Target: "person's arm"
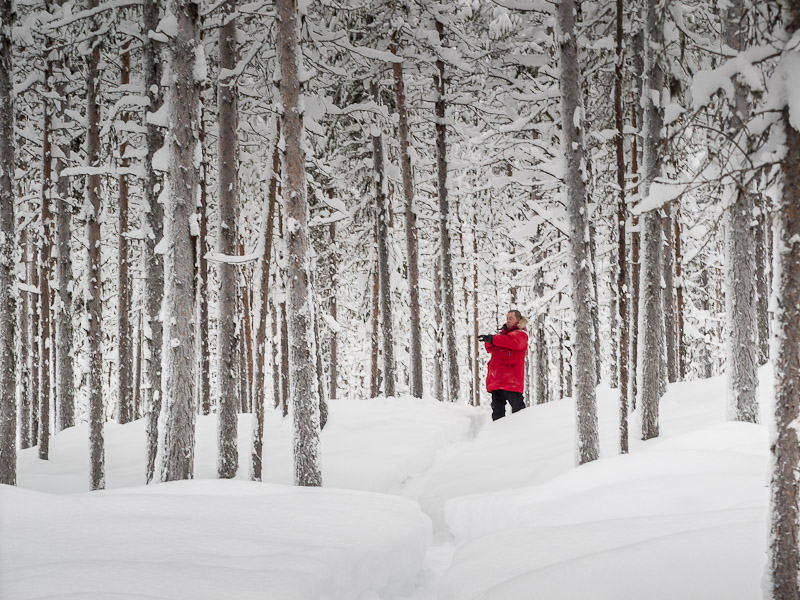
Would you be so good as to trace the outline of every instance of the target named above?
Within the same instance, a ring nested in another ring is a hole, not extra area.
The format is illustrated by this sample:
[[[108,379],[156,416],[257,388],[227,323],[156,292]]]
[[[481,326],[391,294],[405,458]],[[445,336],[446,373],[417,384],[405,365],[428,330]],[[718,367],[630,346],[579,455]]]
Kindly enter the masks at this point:
[[[528,343],[528,334],[523,330],[519,329],[510,332],[504,335],[499,334],[494,336],[493,341],[494,346],[512,350],[526,350]]]

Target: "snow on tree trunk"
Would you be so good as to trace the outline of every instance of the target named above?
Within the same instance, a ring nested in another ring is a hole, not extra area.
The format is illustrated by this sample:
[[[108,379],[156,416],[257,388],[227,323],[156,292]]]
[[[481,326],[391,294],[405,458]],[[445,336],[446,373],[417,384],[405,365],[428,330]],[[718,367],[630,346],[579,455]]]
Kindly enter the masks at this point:
[[[480,344],[478,339],[479,333],[479,294],[478,289],[479,279],[478,264],[479,258],[477,232],[477,213],[475,200],[471,205],[472,216],[472,254],[471,258],[472,278],[472,305],[473,309],[472,338],[473,347],[472,350],[472,355],[473,395],[473,406],[480,406],[481,391],[480,378]]]
[[[42,182],[41,193],[39,271],[40,333],[39,400],[38,456],[42,460],[49,460],[51,392],[50,367],[52,343],[51,334],[51,287],[53,232],[53,217],[51,209],[53,191],[52,154],[52,108],[47,100],[43,106]],[[52,62],[48,57],[45,73],[45,93],[53,93],[51,88],[53,68]]]
[[[219,253],[232,256],[237,250],[238,155],[236,78],[231,75],[236,65],[236,0],[226,0],[223,5],[222,25],[219,30],[220,66],[220,77],[218,83],[219,157],[219,206],[220,216],[219,239]],[[240,402],[238,377],[246,377],[246,373],[239,373],[240,348],[237,333],[237,290],[238,266],[223,261],[219,266],[220,287],[218,305],[218,382],[217,423],[218,445],[217,475],[221,478],[234,478],[238,467],[237,432],[237,412]]]
[[[756,306],[757,296],[755,231],[751,224],[755,213],[755,203],[747,182],[733,181],[726,185],[724,278],[725,282],[725,341],[727,392],[727,419],[758,423],[758,339]],[[733,78],[734,92],[733,102],[729,107],[728,128],[738,140],[731,164],[732,168],[742,168],[747,159],[738,148],[746,149],[748,145],[743,125],[749,114],[747,94],[738,78]],[[733,0],[723,15],[723,35],[726,43],[732,50],[745,50],[744,41],[743,0]]]
[[[628,384],[629,388],[629,406],[635,410],[638,388],[639,309],[640,282],[641,266],[641,245],[640,220],[638,216],[633,215],[631,221],[630,256],[628,278],[630,282],[629,327],[629,348],[628,352],[629,368]],[[644,70],[643,47],[643,34],[640,28],[634,37],[633,44],[633,61],[634,65],[633,94],[631,105],[631,127],[637,133],[632,136],[631,143],[631,170],[634,182],[639,182],[639,156],[640,148],[637,140],[640,132],[639,128],[641,119],[637,119],[637,115],[641,109],[641,93],[643,85]],[[639,193],[639,185],[632,190],[632,196],[636,197]]]
[[[264,415],[266,400],[265,388],[266,380],[266,348],[267,340],[266,329],[269,306],[270,272],[272,257],[274,218],[280,162],[280,155],[278,144],[280,137],[280,129],[278,123],[273,143],[271,169],[267,199],[262,218],[263,236],[263,243],[260,265],[259,308],[259,318],[256,336],[256,365],[254,399],[254,410],[255,414],[251,458],[251,480],[261,481],[263,464],[263,447]]]
[[[164,185],[163,178],[153,165],[154,156],[164,143],[163,133],[155,123],[146,119],[146,153],[144,163],[144,173],[143,190],[146,215],[145,225],[146,235],[143,246],[144,266],[144,321],[146,344],[146,378],[144,403],[145,407],[147,436],[147,456],[146,479],[148,483],[156,476],[155,471],[159,435],[158,424],[162,402],[162,359],[163,325],[160,314],[164,290],[164,266],[163,253],[154,251],[163,238],[164,206],[158,200]],[[143,62],[144,86],[149,102],[147,114],[153,115],[161,109],[163,101],[163,93],[161,85],[162,69],[161,43],[147,33],[156,31],[160,18],[161,0],[145,0],[143,4]]]
[[[133,342],[130,321],[131,297],[129,274],[130,254],[127,236],[129,215],[129,194],[128,177],[125,172],[129,166],[129,160],[125,155],[127,144],[123,142],[120,147],[122,173],[119,177],[119,194],[118,269],[118,354],[117,358],[118,394],[117,421],[121,424],[127,423],[135,418],[133,394]],[[121,59],[120,84],[124,88],[130,84],[130,42],[126,42]],[[129,114],[123,113],[121,119],[124,123],[129,120]]]
[[[69,184],[60,190],[57,205],[57,246],[58,256],[57,267],[58,295],[59,301],[55,316],[57,330],[56,367],[58,412],[57,431],[61,431],[74,425],[74,404],[73,319],[73,279],[70,243],[72,207],[66,196]],[[61,176],[62,180],[68,181],[67,176]]]
[[[676,290],[676,336],[678,379],[684,381],[686,374],[686,348],[684,332],[684,290],[682,264],[682,256],[681,229],[680,225],[681,215],[680,207],[678,206],[675,213],[674,226],[675,266],[676,276],[675,280]]]
[[[627,210],[625,188],[626,183],[625,178],[626,171],[624,149],[624,111],[622,98],[623,90],[623,25],[624,17],[622,0],[616,0],[615,37],[616,45],[614,91],[614,108],[616,135],[615,139],[617,184],[619,197],[617,204],[617,277],[615,294],[617,302],[619,334],[617,351],[618,359],[620,454],[628,453],[628,409],[629,377],[628,353],[629,349],[629,295],[627,287]]]
[[[797,600],[800,596],[798,573],[800,569],[800,516],[798,512],[798,474],[800,470],[800,441],[798,437],[797,422],[800,417],[800,287],[800,125],[796,104],[792,113],[789,107],[784,107],[782,123],[786,138],[785,142],[786,152],[781,162],[782,190],[777,200],[774,215],[774,298],[775,310],[773,323],[775,332],[773,364],[775,377],[775,427],[771,438],[772,470],[767,578],[765,596],[773,600]],[[787,1],[787,40],[796,39],[800,28],[800,0]],[[779,68],[796,69],[798,54],[796,47],[791,51],[784,51],[783,64]]]
[[[454,281],[450,243],[451,235],[449,229],[449,206],[447,180],[446,107],[445,93],[446,88],[444,59],[436,58],[437,73],[435,103],[437,180],[439,217],[439,248],[443,304],[442,309],[447,321],[443,322],[447,365],[446,369],[448,394],[450,402],[457,402],[460,398],[460,383],[458,365],[458,349],[456,343],[454,323],[452,319],[455,314]],[[436,28],[440,44],[444,45],[443,22],[436,20]]]
[[[640,271],[638,367],[638,407],[641,411],[642,439],[646,440],[659,435],[659,401],[664,389],[665,363],[665,338],[662,293],[662,225],[659,210],[651,210],[640,217],[642,253]],[[658,0],[647,0],[645,5],[644,58],[644,71],[646,75],[643,90],[643,157],[641,189],[643,198],[647,198],[651,184],[661,173],[661,134],[663,123],[662,109],[663,68],[658,54],[663,42],[662,24],[657,10]]]
[[[391,274],[389,260],[389,228],[388,224],[390,216],[388,185],[385,172],[383,133],[378,126],[378,135],[372,135],[374,175],[374,182],[376,209],[379,286],[381,330],[381,346],[383,358],[383,371],[384,395],[388,397],[395,396],[394,338],[393,331],[391,292]],[[379,100],[377,83],[372,82],[371,87],[371,92],[376,102]]]
[[[280,94],[283,106],[282,127],[284,143],[282,176],[286,229],[285,243],[288,266],[288,300],[290,315],[287,320],[290,345],[290,390],[293,419],[294,481],[297,486],[321,486],[322,480],[319,459],[320,411],[314,353],[313,309],[310,286],[310,255],[308,225],[308,208],[306,195],[305,154],[303,144],[303,120],[299,74],[303,59],[298,46],[299,24],[295,0],[276,0],[276,11],[278,18],[278,59],[280,67]]]
[[[532,342],[534,355],[533,374],[533,403],[538,404],[548,403],[548,367],[547,344],[545,332],[546,307],[540,306],[536,315],[533,320]],[[532,291],[534,299],[542,299],[544,295],[544,274],[541,264],[546,257],[544,250],[539,250],[536,256],[536,262],[539,263],[534,274]],[[536,238],[540,239],[541,229],[538,225]]]
[[[756,305],[758,341],[758,356],[759,366],[767,363],[769,359],[769,311],[768,307],[769,297],[769,290],[767,280],[768,258],[766,234],[767,224],[767,215],[764,194],[756,193],[755,199],[758,216],[757,223],[754,228],[755,232],[756,289],[757,297]]]
[[[337,296],[338,274],[338,265],[336,235],[336,225],[333,221],[329,226],[331,255],[330,270],[331,291],[330,306],[330,315],[335,322],[337,319]],[[338,383],[338,334],[335,330],[331,332],[329,354],[330,352],[329,367],[329,398],[333,400],[337,399]],[[330,197],[333,198],[333,189],[331,188],[329,192]]]
[[[587,197],[583,176],[584,170],[580,77],[575,30],[575,0],[560,0],[557,16],[560,69],[562,140],[562,149],[565,165],[566,204],[569,222],[570,259],[573,317],[573,386],[576,409],[576,460],[579,465],[599,458],[599,442],[595,387],[597,383],[591,308],[593,303],[590,242]]]
[[[409,393],[414,397],[421,398],[423,393],[422,357],[419,288],[419,248],[414,199],[414,186],[409,144],[409,132],[408,115],[406,110],[403,65],[400,61],[392,64],[394,80],[394,88],[398,121],[398,130],[400,145],[400,163],[405,204],[405,225],[407,272],[409,288],[409,315],[410,339],[409,352],[410,370]],[[397,54],[399,49],[395,46],[393,49]]]
[[[195,436],[194,383],[194,293],[193,285],[194,263],[193,259],[194,247],[190,229],[191,218],[195,211],[198,185],[199,80],[204,74],[204,57],[199,35],[199,4],[192,0],[172,0],[171,12],[176,17],[176,32],[170,42],[169,121],[169,163],[165,229],[164,342],[162,352],[162,403],[159,430],[159,472],[161,481],[193,478]]]
[[[13,83],[11,33],[14,19],[11,0],[0,0],[0,484],[16,485],[17,437],[15,331],[16,327],[15,220],[14,174],[15,170],[12,91]]]
[[[31,344],[30,367],[30,432],[32,445],[38,443],[39,429],[40,355],[41,344],[40,331],[40,295],[36,293],[28,293],[31,310],[31,317],[30,334]],[[31,226],[32,249],[30,261],[27,266],[28,282],[33,288],[38,289],[39,285],[39,237],[35,228]]]
[[[198,220],[199,224],[199,234],[196,241],[198,248],[196,262],[198,270],[196,295],[198,307],[197,340],[199,357],[198,398],[199,409],[204,416],[211,413],[211,389],[210,382],[211,360],[209,344],[209,301],[208,278],[209,268],[206,256],[208,252],[208,168],[205,150],[205,140],[206,126],[205,109],[206,101],[205,96],[208,86],[204,86],[201,92],[201,108],[199,142],[204,159],[201,169],[200,188],[200,200]]]
[[[104,428],[105,414],[103,394],[102,310],[101,228],[100,224],[101,206],[101,174],[93,173],[87,176],[87,198],[90,209],[87,218],[88,278],[88,297],[87,308],[89,324],[89,426],[90,448],[90,490],[105,489],[105,471]],[[100,167],[100,108],[98,104],[98,87],[100,80],[100,39],[94,43],[90,52],[87,85],[87,166]],[[91,0],[88,7],[97,8],[97,0]],[[93,27],[95,31],[99,28],[99,22],[95,16]]]
[[[31,294],[26,293],[18,298],[17,325],[16,331],[20,333],[19,353],[17,360],[19,371],[19,383],[21,387],[19,394],[18,424],[20,449],[27,449],[32,445],[30,416],[31,386],[29,363],[31,352],[30,325],[31,320],[30,299]],[[27,228],[23,228],[20,234],[21,267],[26,270],[29,251],[28,233]]]
[[[666,370],[667,378],[670,383],[677,381],[678,376],[677,361],[677,353],[675,335],[674,282],[674,249],[672,212],[670,204],[665,204],[661,223],[664,243],[662,247],[663,289],[662,296],[664,313],[665,329]]]
[[[444,382],[444,364],[443,339],[445,324],[443,321],[442,292],[441,259],[441,253],[437,257],[434,268],[434,306],[435,324],[436,330],[435,334],[434,365],[434,389],[435,397],[440,401],[446,401]]]

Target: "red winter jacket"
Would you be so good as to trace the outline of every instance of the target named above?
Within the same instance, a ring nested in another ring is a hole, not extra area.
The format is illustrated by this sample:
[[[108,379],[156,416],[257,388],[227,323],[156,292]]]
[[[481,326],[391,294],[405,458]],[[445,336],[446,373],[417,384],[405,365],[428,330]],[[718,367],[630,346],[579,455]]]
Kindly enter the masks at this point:
[[[489,362],[486,384],[487,391],[502,390],[523,393],[524,386],[525,359],[528,341],[528,335],[526,331],[516,326],[508,331],[504,330],[494,335],[492,343],[485,342],[485,349],[492,355]]]

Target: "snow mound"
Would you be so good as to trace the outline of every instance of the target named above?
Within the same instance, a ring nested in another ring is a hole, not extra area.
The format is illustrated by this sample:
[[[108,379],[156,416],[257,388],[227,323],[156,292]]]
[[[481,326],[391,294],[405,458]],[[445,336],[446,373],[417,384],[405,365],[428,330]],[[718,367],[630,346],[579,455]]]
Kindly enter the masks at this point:
[[[18,600],[76,598],[84,600],[139,599],[216,600],[220,598],[294,600],[374,600],[395,598],[412,590],[430,543],[431,523],[415,503],[398,497],[350,491],[290,487],[239,481],[216,480],[179,482],[89,494],[51,495],[0,485],[0,597]]]

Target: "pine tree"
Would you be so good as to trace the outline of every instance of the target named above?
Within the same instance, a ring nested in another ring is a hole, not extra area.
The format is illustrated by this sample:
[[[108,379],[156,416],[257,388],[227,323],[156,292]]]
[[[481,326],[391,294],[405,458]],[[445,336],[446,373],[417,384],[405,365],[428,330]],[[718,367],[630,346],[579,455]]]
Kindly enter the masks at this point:
[[[285,244],[288,266],[288,332],[290,339],[290,379],[291,409],[293,416],[294,483],[303,486],[321,486],[322,480],[319,459],[320,402],[318,398],[313,329],[314,310],[311,304],[309,243],[308,232],[308,208],[306,192],[305,155],[303,145],[303,116],[300,104],[300,83],[298,74],[302,61],[298,44],[299,30],[296,0],[276,0],[276,9],[278,20],[278,59],[280,67],[280,93],[283,109],[282,128],[284,142],[282,176],[286,232]]]
[[[11,0],[0,0],[0,484],[16,485],[17,435],[15,332],[16,322],[15,227],[15,201],[13,185],[14,173],[14,119],[12,99],[13,82],[11,33],[14,22],[14,14]]]

